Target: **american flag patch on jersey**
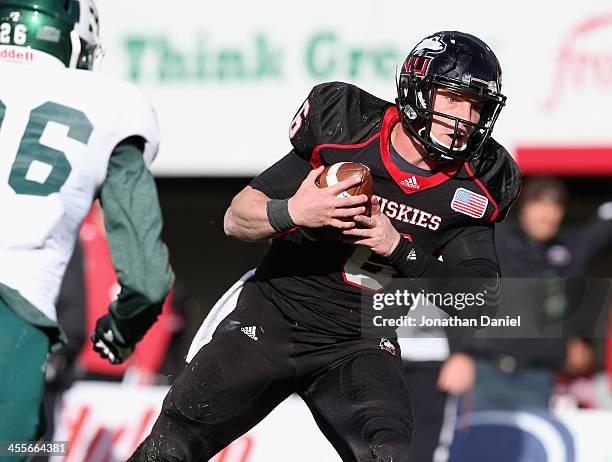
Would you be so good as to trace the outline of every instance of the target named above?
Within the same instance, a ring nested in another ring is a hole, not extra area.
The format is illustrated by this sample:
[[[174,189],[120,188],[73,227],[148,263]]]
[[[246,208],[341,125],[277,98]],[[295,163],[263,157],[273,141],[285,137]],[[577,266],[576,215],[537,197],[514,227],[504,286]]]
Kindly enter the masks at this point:
[[[482,218],[488,205],[488,199],[484,196],[473,192],[464,188],[458,188],[455,193],[450,205],[452,210],[462,213],[475,218]]]

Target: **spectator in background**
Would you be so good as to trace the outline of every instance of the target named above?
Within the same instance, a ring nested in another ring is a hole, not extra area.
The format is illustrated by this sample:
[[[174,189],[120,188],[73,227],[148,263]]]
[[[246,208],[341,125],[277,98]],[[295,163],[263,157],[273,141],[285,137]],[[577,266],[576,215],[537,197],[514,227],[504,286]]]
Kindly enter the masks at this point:
[[[565,212],[568,191],[560,180],[549,178],[537,178],[526,182],[520,198],[517,220],[496,224],[496,246],[503,278],[538,278],[535,291],[521,291],[521,302],[539,312],[540,319],[552,319],[561,295],[561,304],[569,304],[563,287],[555,293],[549,287],[561,278],[585,277],[589,263],[595,255],[612,242],[612,201],[600,206],[596,217],[589,224],[561,227]],[[523,407],[546,408],[552,395],[555,373],[562,366],[573,374],[580,374],[592,366],[593,360],[591,341],[577,335],[570,338],[472,339],[461,346],[462,365],[454,370],[452,376],[466,383],[474,382],[472,399],[465,404],[475,409],[513,409]],[[543,288],[549,291],[548,295],[537,292]]]

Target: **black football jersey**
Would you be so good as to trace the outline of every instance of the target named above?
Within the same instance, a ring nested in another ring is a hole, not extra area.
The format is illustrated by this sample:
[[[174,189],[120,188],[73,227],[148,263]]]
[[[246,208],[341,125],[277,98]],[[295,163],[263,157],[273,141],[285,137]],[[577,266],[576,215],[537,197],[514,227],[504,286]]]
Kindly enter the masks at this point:
[[[392,161],[389,148],[389,139],[392,128],[400,122],[396,105],[373,96],[353,85],[335,82],[318,85],[311,92],[291,123],[290,134],[293,151],[252,181],[250,185],[272,198],[284,199],[293,196],[311,168],[346,161],[363,163],[369,167],[374,181],[374,194],[380,198],[381,211],[388,216],[398,231],[418,245],[420,252],[427,252],[438,258],[453,239],[473,229],[489,227],[504,217],[519,192],[521,176],[518,167],[504,148],[491,138],[486,145],[483,154],[476,161],[451,163],[429,177],[403,172]],[[359,311],[362,292],[382,290],[398,273],[389,263],[364,246],[313,240],[299,228],[274,240],[255,277],[280,293],[289,301],[306,309],[339,313],[343,310]]]

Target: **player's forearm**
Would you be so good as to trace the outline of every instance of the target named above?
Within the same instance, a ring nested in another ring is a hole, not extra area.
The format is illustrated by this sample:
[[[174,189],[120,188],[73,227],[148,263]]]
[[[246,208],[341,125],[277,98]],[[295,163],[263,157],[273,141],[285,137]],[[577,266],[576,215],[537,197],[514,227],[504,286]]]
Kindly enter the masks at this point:
[[[122,323],[121,329],[131,342],[139,340],[155,321],[172,284],[174,277],[169,265],[167,249],[161,239],[162,219],[154,180],[144,163],[141,152],[133,146],[123,146],[117,148],[111,159],[106,180],[100,191],[100,198],[105,214],[105,226],[107,233],[113,262],[121,289],[117,301],[109,308],[117,320]]]
[[[225,213],[224,222],[224,230],[227,236],[246,241],[260,241],[274,238],[279,234],[272,226],[269,221],[267,211],[267,203],[271,200],[265,194],[251,187],[247,187],[235,196],[230,206]]]
[[[442,261],[416,244],[403,237],[398,245],[389,257],[389,261],[394,268],[403,276],[409,278],[496,278],[500,272],[495,258],[473,258],[460,263],[456,263],[451,261]]]

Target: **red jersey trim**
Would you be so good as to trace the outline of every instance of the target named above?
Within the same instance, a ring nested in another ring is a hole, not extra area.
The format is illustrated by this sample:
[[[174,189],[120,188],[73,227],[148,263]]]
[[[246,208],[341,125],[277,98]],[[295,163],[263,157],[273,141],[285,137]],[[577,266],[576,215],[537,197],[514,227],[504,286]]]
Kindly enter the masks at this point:
[[[367,140],[361,143],[355,144],[333,144],[333,143],[317,145],[313,150],[311,154],[311,158],[310,162],[314,170],[315,169],[322,165],[319,153],[320,149],[326,148],[349,149],[356,149],[364,147],[369,144],[381,135],[380,131],[374,135]]]
[[[494,208],[494,211],[489,221],[492,222],[497,218],[499,211],[498,205],[497,204],[481,181],[477,179],[468,164],[466,162],[465,166],[467,171],[470,176],[478,185],[485,194],[492,204]]]
[[[407,194],[413,194],[438,185],[446,181],[456,174],[464,162],[454,162],[441,169],[441,171],[431,176],[426,177],[413,173],[402,172],[392,161],[389,149],[389,140],[392,128],[399,122],[399,115],[396,106],[392,106],[386,111],[384,116],[381,130],[380,149],[382,160],[387,170],[398,186]],[[414,183],[414,176],[417,180],[418,189]]]

